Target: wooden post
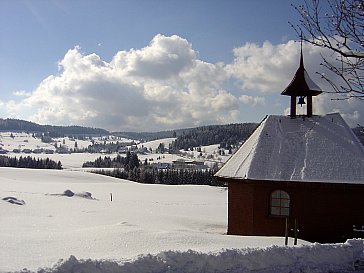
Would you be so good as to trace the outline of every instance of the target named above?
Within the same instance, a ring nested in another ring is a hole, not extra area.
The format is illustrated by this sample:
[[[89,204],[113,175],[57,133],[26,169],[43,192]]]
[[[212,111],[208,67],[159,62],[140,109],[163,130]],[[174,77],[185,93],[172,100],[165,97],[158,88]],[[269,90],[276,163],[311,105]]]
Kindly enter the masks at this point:
[[[312,96],[307,96],[307,117],[311,117],[313,113],[312,106]]]
[[[290,117],[292,118],[296,117],[296,96],[291,96],[290,112]]]
[[[298,222],[296,218],[295,217],[294,230],[294,245],[297,245],[298,237],[298,231],[299,233],[298,226]]]
[[[288,244],[288,217],[286,217],[285,226],[285,246],[289,245]]]

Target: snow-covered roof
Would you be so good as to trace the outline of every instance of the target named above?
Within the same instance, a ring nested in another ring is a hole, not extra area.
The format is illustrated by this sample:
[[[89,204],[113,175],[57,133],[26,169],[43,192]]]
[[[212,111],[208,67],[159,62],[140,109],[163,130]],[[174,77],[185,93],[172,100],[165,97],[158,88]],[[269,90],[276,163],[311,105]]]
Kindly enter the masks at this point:
[[[351,183],[364,184],[364,148],[349,127],[338,113],[323,116],[299,117],[293,119],[287,116],[267,116],[249,138],[218,172],[216,176],[223,178],[259,180],[339,183]]]

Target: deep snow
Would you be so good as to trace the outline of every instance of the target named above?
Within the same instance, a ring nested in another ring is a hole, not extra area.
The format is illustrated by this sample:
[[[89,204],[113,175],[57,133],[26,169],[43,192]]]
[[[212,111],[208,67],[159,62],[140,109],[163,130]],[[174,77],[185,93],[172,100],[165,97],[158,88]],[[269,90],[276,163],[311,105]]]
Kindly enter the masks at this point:
[[[319,273],[328,272],[362,272],[362,266],[358,263],[353,263],[353,260],[359,260],[363,251],[363,242],[360,240],[350,240],[343,244],[339,244],[325,245],[315,244],[307,246],[295,247],[283,247],[275,246],[257,249],[249,249],[251,248],[224,250],[213,253],[203,253],[190,250],[183,252],[170,251],[162,252],[156,255],[142,255],[131,261],[119,263],[113,261],[87,260],[79,260],[73,256],[66,260],[58,263],[52,268],[45,269],[45,272],[59,273],[64,272],[112,273],[116,272],[123,273],[158,273],[165,272],[186,273],[219,272],[242,273],[246,272],[267,273],[300,272],[315,272]]]
[[[0,272],[50,272],[54,273],[79,272],[139,272],[261,272],[265,273],[292,272],[354,272],[354,264],[363,253],[363,240],[350,241],[345,244],[323,245],[299,241],[299,247],[284,247],[284,237],[250,237],[226,235],[227,209],[227,189],[207,186],[190,186],[144,185],[94,174],[69,170],[44,170],[0,168]],[[8,202],[10,196],[10,200],[24,201],[23,205]],[[112,192],[113,201],[109,200]]]

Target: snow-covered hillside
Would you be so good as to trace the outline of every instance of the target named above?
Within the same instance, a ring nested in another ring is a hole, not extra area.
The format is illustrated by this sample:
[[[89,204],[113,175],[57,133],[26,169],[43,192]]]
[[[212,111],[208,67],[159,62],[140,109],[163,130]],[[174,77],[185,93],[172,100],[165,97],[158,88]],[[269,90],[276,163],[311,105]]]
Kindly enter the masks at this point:
[[[8,151],[12,151],[15,149],[23,150],[24,149],[32,149],[32,150],[41,148],[55,150],[54,146],[48,143],[43,143],[40,138],[36,138],[32,136],[32,134],[21,132],[15,133],[17,132],[1,132],[0,135],[0,148]]]
[[[7,155],[11,157],[29,156],[42,159],[49,158],[57,162],[61,161],[63,168],[68,169],[74,169],[81,168],[83,163],[87,161],[93,161],[99,157],[108,156],[112,158],[117,157],[116,153],[54,153],[50,154],[45,152],[37,153],[32,152],[26,153],[22,151],[27,149],[33,151],[37,149],[49,150],[56,151],[55,146],[60,147],[64,147],[68,150],[76,147],[80,149],[86,148],[92,144],[91,140],[79,140],[66,137],[53,139],[51,143],[43,143],[40,138],[34,137],[32,134],[23,132],[0,132],[0,150],[4,150],[8,151]],[[171,163],[177,160],[191,160],[203,161],[207,165],[211,167],[216,163],[221,164],[227,160],[230,156],[227,150],[225,155],[219,155],[219,145],[201,146],[202,156],[200,156],[200,152],[195,151],[181,152],[181,154],[164,154],[156,153],[156,150],[161,143],[168,149],[169,144],[173,142],[176,138],[167,138],[141,143],[137,141],[113,136],[106,136],[102,137],[96,137],[92,139],[95,144],[109,143],[124,143],[125,145],[132,142],[137,144],[138,148],[145,147],[149,153],[137,155],[143,163],[146,158],[149,163]],[[21,152],[13,152],[14,149]]]
[[[162,143],[167,150],[170,144],[177,138],[163,138],[165,139],[161,139],[145,142],[140,144],[149,149],[152,149],[154,152],[158,147],[161,143]]]
[[[297,272],[328,272],[333,269],[347,270],[352,270],[354,258],[359,256],[363,249],[363,242],[359,241],[331,246],[311,245],[297,248],[273,247],[271,245],[283,245],[285,239],[274,237],[245,237],[225,235],[227,218],[226,204],[227,200],[227,189],[207,186],[181,186],[145,185],[84,172],[61,170],[43,170],[0,168],[0,272],[18,271],[27,267],[26,271],[52,267],[59,259],[64,259],[57,266],[42,272],[218,272],[279,272],[286,268]],[[309,269],[308,271],[298,271],[299,267]],[[86,259],[103,260],[102,263]],[[241,250],[222,250],[224,249],[243,249]]]

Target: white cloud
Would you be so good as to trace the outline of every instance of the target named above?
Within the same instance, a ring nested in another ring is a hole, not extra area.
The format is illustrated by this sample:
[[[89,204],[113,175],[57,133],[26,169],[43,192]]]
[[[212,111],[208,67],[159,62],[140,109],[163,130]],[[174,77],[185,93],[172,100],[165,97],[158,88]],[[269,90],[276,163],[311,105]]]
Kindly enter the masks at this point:
[[[232,63],[227,65],[226,69],[231,76],[239,80],[241,89],[246,92],[251,91],[265,93],[273,93],[282,92],[292,79],[299,65],[300,44],[292,40],[285,43],[274,45],[267,41],[261,46],[253,43],[246,43],[244,46],[234,49],[234,59]],[[319,85],[325,84],[319,75],[315,75],[317,71],[322,71],[320,64],[322,62],[321,55],[328,56],[332,54],[327,50],[318,48],[306,43],[303,48],[304,52],[304,59],[305,67],[313,80]]]
[[[243,95],[239,97],[239,100],[245,104],[253,106],[253,107],[259,105],[265,105],[265,98],[260,96],[253,96]]]
[[[14,95],[20,97],[28,97],[32,94],[29,92],[24,91],[26,90],[20,90],[22,91],[17,91],[13,92]]]
[[[162,35],[156,35],[149,45],[144,48],[118,52],[109,64],[95,54],[83,54],[79,46],[69,50],[59,64],[59,75],[52,75],[43,80],[30,96],[17,103],[12,101],[8,106],[9,111],[16,109],[20,112],[27,113],[31,120],[44,124],[74,124],[105,128],[111,130],[136,130],[140,131],[176,128],[206,124],[237,121],[238,99],[222,87],[227,76],[222,65],[203,62],[196,58],[196,53],[187,41],[177,36],[166,37]]]
[[[324,94],[314,98],[314,108],[316,105],[316,114],[323,114],[335,112],[339,112],[343,117],[350,127],[354,127],[358,124],[363,125],[364,123],[364,108],[363,101],[353,98],[346,100],[338,100],[332,99],[332,95]]]
[[[241,102],[255,106],[259,105],[263,102],[268,100],[268,94],[275,94],[279,95],[291,81],[299,65],[300,44],[293,41],[288,42],[276,45],[266,42],[262,46],[252,43],[247,43],[241,47],[234,49],[234,61],[225,68],[232,77],[237,79],[239,86],[244,93],[254,92],[255,93],[260,92],[260,97],[244,94],[239,98]],[[333,112],[337,112],[341,113],[350,126],[354,126],[358,123],[364,124],[364,112],[363,101],[355,99],[345,100],[334,100],[338,97],[334,94],[324,93],[314,99],[314,113],[319,114],[324,114]],[[322,61],[322,56],[333,61],[335,60],[336,55],[326,49],[322,49],[305,43],[303,47],[304,53],[304,61],[305,67],[313,81],[321,87],[324,92],[332,91],[332,87],[316,73],[323,73],[335,83],[339,80],[333,73],[324,69],[320,64]],[[289,114],[289,109],[282,109],[282,113]]]
[[[196,58],[196,54],[191,45],[185,40],[175,35],[170,37],[166,37],[162,35],[158,34],[152,40],[148,46],[138,50],[133,49],[127,52],[125,51],[118,52],[114,57],[111,65],[122,70],[132,76],[145,77],[155,79],[164,79],[175,76],[182,71],[192,66],[193,62]]]
[[[69,50],[59,63],[59,74],[46,77],[32,93],[18,92],[21,101],[3,102],[2,112],[3,116],[16,116],[44,124],[73,124],[104,128],[111,130],[125,130],[152,131],[212,124],[238,122],[244,121],[241,117],[243,111],[252,116],[263,116],[270,113],[270,107],[277,105],[272,98],[279,98],[281,91],[289,84],[299,64],[299,44],[290,41],[277,45],[266,42],[262,45],[248,43],[234,50],[235,58],[231,64],[213,64],[197,59],[197,54],[188,41],[177,36],[168,37],[157,34],[145,48],[117,52],[110,63],[105,61],[95,54],[83,54],[79,46]],[[364,114],[361,105],[356,101],[332,101],[323,95],[314,100],[314,111],[321,114],[337,109],[349,122],[363,124]],[[324,89],[328,86],[314,73],[320,70],[321,51],[316,48],[305,45],[305,60],[306,68],[314,81]],[[245,105],[252,105],[247,113]],[[284,108],[278,109],[283,114]]]
[[[241,88],[246,91],[276,92],[279,90],[283,90],[285,84],[291,80],[292,72],[294,73],[297,68],[298,58],[297,46],[293,41],[289,41],[285,44],[275,46],[267,41],[262,46],[252,43],[247,43],[242,47],[234,49],[234,60],[232,64],[227,65],[227,71],[234,77],[241,80]]]

